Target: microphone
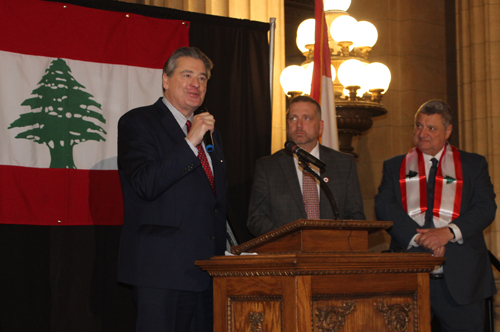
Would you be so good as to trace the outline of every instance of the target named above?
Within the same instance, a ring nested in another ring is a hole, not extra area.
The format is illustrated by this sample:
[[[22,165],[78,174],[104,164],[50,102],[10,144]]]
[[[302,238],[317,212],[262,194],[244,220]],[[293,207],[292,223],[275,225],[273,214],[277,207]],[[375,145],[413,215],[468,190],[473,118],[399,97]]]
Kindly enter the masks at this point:
[[[205,150],[206,148],[207,152],[212,152],[214,151],[214,147],[212,135],[211,131],[209,130],[204,134],[203,141],[205,145]],[[194,113],[197,114],[204,112],[208,112],[209,111],[205,108],[207,107],[201,107]]]
[[[205,147],[208,152],[212,152],[214,151],[214,147],[212,135],[211,131],[209,129],[204,135],[203,140],[205,144]]]
[[[322,161],[312,155],[298,146],[295,142],[291,141],[287,141],[285,144],[285,148],[292,153],[295,153],[301,160],[314,165],[321,169],[325,168],[326,164]]]

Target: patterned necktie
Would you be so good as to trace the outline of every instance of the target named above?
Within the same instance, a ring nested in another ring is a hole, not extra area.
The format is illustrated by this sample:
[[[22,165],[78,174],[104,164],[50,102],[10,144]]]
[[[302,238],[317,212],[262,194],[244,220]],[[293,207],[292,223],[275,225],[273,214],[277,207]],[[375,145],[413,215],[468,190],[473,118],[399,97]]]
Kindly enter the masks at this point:
[[[197,145],[198,152],[198,157],[207,176],[211,185],[212,189],[215,195],[215,188],[214,177],[212,172],[207,158],[205,152],[201,143]],[[187,129],[188,134],[191,128],[191,123],[188,119],[186,123]]]
[[[303,172],[303,199],[306,213],[308,219],[320,219],[319,198],[316,182],[314,177],[311,173]]]
[[[438,161],[436,158],[431,158],[432,165],[429,172],[429,176],[427,182],[427,210],[425,214],[425,219],[424,228],[434,228],[435,226],[433,220],[433,211],[434,199],[435,179],[437,171],[437,167]]]

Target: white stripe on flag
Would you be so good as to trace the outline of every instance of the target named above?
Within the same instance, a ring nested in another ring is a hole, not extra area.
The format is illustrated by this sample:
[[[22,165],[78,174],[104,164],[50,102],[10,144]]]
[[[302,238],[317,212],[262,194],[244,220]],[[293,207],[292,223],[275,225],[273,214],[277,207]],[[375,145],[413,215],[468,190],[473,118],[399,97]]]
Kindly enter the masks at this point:
[[[116,158],[117,124],[119,117],[130,109],[154,103],[162,93],[161,86],[161,80],[162,70],[139,67],[80,61],[68,59],[63,59],[71,70],[71,74],[77,82],[85,86],[83,90],[93,95],[92,99],[101,104],[101,109],[94,109],[105,117],[106,123],[98,123],[106,132],[104,142],[88,141],[75,145],[73,149],[73,155],[75,164],[78,169],[117,169]],[[33,98],[32,91],[38,87],[38,83],[51,63],[55,58],[25,55],[0,51],[0,86],[0,109],[4,110],[0,115],[0,127],[4,129],[0,131],[0,164],[9,165],[35,167],[49,167],[50,159],[48,148],[45,144],[36,144],[31,140],[14,138],[19,133],[25,131],[27,127],[7,129],[22,113],[32,112],[29,106],[20,106],[25,99]]]
[[[322,144],[335,150],[339,150],[338,134],[336,116],[336,111],[335,107],[334,96],[333,83],[331,78],[322,75],[321,104],[322,114],[322,118],[324,122],[324,130],[322,136]]]

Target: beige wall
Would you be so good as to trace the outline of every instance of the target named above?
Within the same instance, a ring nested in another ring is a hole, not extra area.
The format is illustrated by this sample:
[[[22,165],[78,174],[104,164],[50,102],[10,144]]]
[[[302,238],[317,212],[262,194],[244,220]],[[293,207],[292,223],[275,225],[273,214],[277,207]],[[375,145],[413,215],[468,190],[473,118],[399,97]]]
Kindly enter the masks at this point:
[[[457,44],[459,76],[458,80],[460,111],[460,145],[464,150],[480,153],[488,158],[490,172],[498,197],[500,189],[500,154],[497,148],[500,143],[500,96],[496,88],[500,86],[500,63],[497,58],[500,51],[500,3],[496,2],[491,4],[487,0],[481,1],[473,1],[457,0],[457,16],[458,37]],[[500,253],[500,237],[498,227],[495,222],[487,234],[490,250],[498,257]],[[497,217],[500,212],[497,209]]]
[[[497,90],[500,86],[500,64],[498,56],[500,49],[500,5],[499,1],[477,0],[456,0],[456,6],[458,69],[460,146],[465,150],[479,153],[486,156],[488,160],[490,173],[497,197],[497,206],[500,202],[500,153],[498,149],[500,142],[500,95]],[[500,257],[500,229],[496,220],[485,233],[489,249],[496,257]],[[496,317],[500,312],[500,297],[498,294],[494,300]],[[500,289],[500,275],[496,272],[497,289]],[[500,328],[500,321],[495,318],[495,329]],[[497,216],[500,216],[500,211],[497,209]]]

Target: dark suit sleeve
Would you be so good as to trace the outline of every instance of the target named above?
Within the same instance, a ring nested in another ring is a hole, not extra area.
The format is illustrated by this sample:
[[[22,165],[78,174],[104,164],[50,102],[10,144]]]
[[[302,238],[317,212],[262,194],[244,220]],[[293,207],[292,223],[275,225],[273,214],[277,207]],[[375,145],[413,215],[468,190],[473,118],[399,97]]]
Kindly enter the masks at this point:
[[[483,156],[472,154],[462,154],[462,160],[464,179],[464,183],[462,199],[468,199],[468,202],[462,202],[462,207],[460,216],[452,222],[459,227],[462,234],[464,242],[469,238],[479,235],[492,223],[495,217],[496,209],[495,196],[488,170],[488,166],[486,160]],[[472,162],[467,161],[470,158]]]
[[[351,159],[350,167],[349,176],[347,180],[347,188],[346,193],[347,199],[343,219],[352,220],[365,220],[366,218],[364,212],[363,200],[357,172],[356,168],[356,164],[354,158]]]
[[[413,237],[417,233],[416,229],[421,227],[412,219],[408,215],[402,205],[399,182],[399,169],[402,158],[394,158],[384,162],[383,168],[383,176],[382,181],[378,189],[378,193],[375,197],[375,209],[377,219],[383,221],[393,221],[393,226],[388,231],[392,238],[398,242],[402,249],[407,249],[410,242]]]
[[[164,139],[170,135],[164,127],[158,127],[158,120],[142,116],[137,116],[137,112],[127,114],[121,118],[118,124],[118,160],[119,168],[123,173],[136,194],[141,198],[148,201],[154,200],[196,167],[200,166],[200,162],[185,140]],[[151,109],[143,109],[144,113]],[[167,145],[159,148],[159,144]]]
[[[272,201],[270,195],[271,195],[269,185],[268,174],[264,171],[261,160],[257,160],[256,164],[249,206],[249,213],[247,222],[247,226],[251,233],[257,236],[259,236],[279,227],[272,221]]]

